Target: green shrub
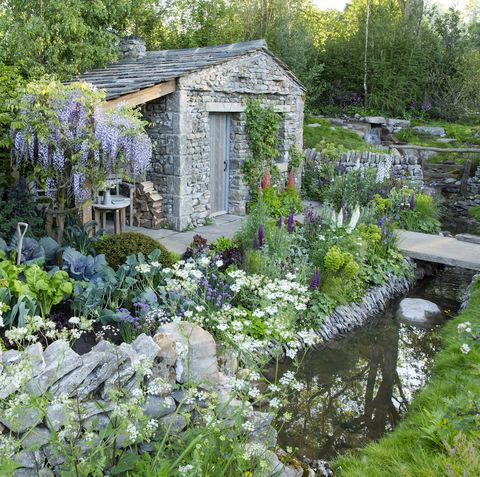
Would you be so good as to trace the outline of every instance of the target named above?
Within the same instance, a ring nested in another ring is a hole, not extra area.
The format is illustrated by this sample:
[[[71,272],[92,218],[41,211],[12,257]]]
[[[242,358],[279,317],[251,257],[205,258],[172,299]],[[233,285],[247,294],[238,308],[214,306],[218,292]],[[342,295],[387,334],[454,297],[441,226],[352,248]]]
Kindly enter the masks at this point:
[[[28,235],[38,237],[45,234],[44,225],[44,220],[32,197],[29,192],[25,179],[22,178],[10,188],[0,185],[0,236],[9,242],[16,230],[18,222],[25,222],[29,224]]]
[[[468,213],[469,217],[476,219],[478,221],[480,221],[480,204],[479,206],[475,206],[471,207],[468,209]]]
[[[284,218],[289,215],[291,210],[297,213],[301,212],[303,209],[303,204],[298,190],[293,187],[286,187],[282,190],[276,191],[274,187],[271,186],[262,190],[262,200],[267,210],[269,216],[273,218],[278,218],[281,214]],[[258,202],[258,194],[254,197],[254,201]]]
[[[125,262],[126,258],[131,255],[141,253],[147,256],[155,249],[159,249],[161,253],[159,260],[164,267],[169,267],[175,262],[174,258],[170,252],[159,242],[141,233],[133,232],[126,232],[107,236],[97,243],[95,247],[98,254],[105,254],[107,262],[112,268],[116,269]]]

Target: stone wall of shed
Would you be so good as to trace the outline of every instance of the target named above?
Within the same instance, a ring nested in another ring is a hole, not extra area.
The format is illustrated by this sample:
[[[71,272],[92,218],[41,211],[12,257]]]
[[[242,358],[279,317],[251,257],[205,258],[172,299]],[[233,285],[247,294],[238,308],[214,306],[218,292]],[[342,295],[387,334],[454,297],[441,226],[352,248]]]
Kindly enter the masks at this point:
[[[179,215],[179,185],[181,171],[180,156],[180,112],[179,93],[175,92],[144,104],[142,110],[144,118],[148,123],[147,131],[153,142],[152,168],[148,175],[148,179],[153,181],[162,197],[162,214],[164,219],[162,225],[166,227],[170,226],[177,228],[176,219]]]
[[[264,52],[255,52],[232,61],[185,76],[179,80],[179,88],[185,98],[182,104],[186,109],[181,113],[188,119],[184,124],[182,139],[185,143],[187,180],[185,184],[187,197],[191,197],[191,203],[184,201],[180,222],[182,227],[190,225],[197,226],[203,223],[210,214],[210,195],[209,112],[228,112],[228,104],[232,105],[230,116],[230,167],[228,213],[245,215],[249,192],[243,182],[240,170],[241,165],[249,154],[249,147],[245,131],[245,114],[238,111],[238,104],[244,104],[247,99],[259,99],[265,104],[271,105],[282,112],[281,145],[282,154],[278,161],[280,169],[286,171],[288,162],[288,151],[292,145],[302,148],[303,104],[304,91],[300,87],[271,56]]]
[[[150,122],[149,133],[154,143],[153,164],[149,179],[157,184],[157,189],[164,198],[163,209],[166,224],[178,230],[203,224],[210,213],[210,193],[209,108],[213,112],[227,112],[229,103],[232,107],[230,115],[230,142],[229,213],[244,215],[249,193],[242,180],[240,169],[242,162],[249,156],[249,147],[245,132],[245,114],[238,109],[249,98],[256,98],[282,112],[281,145],[282,154],[278,161],[281,169],[287,171],[288,151],[293,144],[302,147],[303,99],[304,92],[301,88],[272,57],[265,52],[259,51],[179,78],[176,92],[144,105],[144,117]]]

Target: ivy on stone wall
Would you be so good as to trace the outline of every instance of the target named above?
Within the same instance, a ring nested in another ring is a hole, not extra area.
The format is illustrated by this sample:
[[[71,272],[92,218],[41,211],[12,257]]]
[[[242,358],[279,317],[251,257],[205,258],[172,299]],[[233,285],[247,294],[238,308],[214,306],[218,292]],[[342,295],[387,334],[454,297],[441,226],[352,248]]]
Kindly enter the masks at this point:
[[[267,170],[272,177],[278,177],[280,173],[278,168],[275,164],[275,159],[280,156],[280,152],[278,148],[280,124],[281,117],[279,113],[275,112],[272,106],[264,106],[260,100],[247,100],[245,113],[246,117],[246,133],[250,148],[250,155],[242,165],[241,169],[244,181],[252,192],[255,190],[262,179]]]

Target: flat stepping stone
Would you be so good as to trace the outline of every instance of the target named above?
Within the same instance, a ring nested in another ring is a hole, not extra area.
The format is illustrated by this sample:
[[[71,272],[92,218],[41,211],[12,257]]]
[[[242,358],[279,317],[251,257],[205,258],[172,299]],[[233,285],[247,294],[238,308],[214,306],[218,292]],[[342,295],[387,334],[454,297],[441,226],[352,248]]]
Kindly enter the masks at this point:
[[[474,270],[480,270],[480,244],[462,241],[455,238],[401,230],[396,231],[398,239],[398,247],[402,254],[413,259],[436,263],[440,263],[451,266]]]

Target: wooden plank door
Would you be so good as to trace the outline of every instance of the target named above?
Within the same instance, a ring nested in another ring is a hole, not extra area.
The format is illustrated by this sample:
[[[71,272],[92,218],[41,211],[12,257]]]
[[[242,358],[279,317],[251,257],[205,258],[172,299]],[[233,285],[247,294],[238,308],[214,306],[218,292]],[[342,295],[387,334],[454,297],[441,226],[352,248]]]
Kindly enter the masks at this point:
[[[210,113],[210,191],[211,197],[210,201],[211,209],[211,215],[218,215],[228,212],[228,186],[229,164],[229,127],[230,123],[228,114],[222,113]]]

